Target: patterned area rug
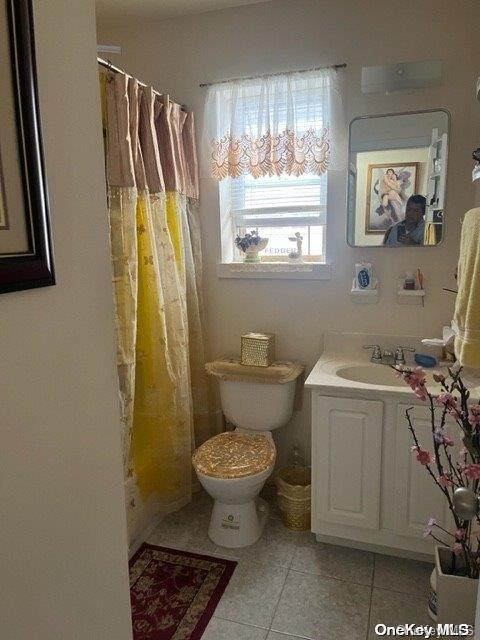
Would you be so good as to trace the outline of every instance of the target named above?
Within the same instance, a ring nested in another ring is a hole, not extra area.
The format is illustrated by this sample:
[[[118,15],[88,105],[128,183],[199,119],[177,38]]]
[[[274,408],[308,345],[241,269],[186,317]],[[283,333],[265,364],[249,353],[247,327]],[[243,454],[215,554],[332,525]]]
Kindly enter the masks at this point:
[[[237,563],[232,561],[164,548],[144,543],[130,561],[130,586],[134,640],[199,640],[203,633],[228,583]]]

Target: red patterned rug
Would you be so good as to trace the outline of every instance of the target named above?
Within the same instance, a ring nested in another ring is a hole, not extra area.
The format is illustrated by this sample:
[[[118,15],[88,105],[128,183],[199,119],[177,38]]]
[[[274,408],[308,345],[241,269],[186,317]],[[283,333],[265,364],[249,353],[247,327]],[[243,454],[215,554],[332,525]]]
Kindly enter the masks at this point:
[[[164,548],[144,543],[130,561],[130,587],[134,640],[199,640],[203,633],[229,581],[237,563],[233,561]]]

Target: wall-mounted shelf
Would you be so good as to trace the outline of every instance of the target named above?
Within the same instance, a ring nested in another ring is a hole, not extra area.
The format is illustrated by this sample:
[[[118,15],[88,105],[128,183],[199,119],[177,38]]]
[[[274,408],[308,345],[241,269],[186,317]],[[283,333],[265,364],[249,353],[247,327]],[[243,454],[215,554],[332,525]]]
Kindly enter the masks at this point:
[[[351,298],[355,303],[364,304],[373,304],[378,302],[379,294],[379,286],[377,278],[374,281],[374,287],[370,289],[361,289],[356,286],[356,280],[354,279],[352,283],[351,294]]]
[[[397,300],[399,304],[422,305],[426,291],[423,289],[418,289],[412,290],[404,289],[402,285],[399,285],[397,291]]]

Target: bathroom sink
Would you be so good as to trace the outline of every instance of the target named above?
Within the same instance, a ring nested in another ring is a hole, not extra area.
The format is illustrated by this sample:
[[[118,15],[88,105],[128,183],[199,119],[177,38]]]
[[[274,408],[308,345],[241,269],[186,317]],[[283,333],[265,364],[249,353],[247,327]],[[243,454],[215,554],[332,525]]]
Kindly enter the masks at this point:
[[[367,384],[387,386],[398,387],[405,387],[405,382],[396,376],[394,371],[390,367],[379,364],[368,364],[366,365],[354,365],[341,368],[336,371],[337,376],[344,379]]]

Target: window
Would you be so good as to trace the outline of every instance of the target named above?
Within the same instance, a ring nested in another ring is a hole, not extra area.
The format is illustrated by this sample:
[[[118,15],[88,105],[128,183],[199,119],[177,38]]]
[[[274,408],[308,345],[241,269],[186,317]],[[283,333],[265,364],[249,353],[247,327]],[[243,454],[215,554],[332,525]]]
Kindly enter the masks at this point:
[[[268,246],[260,253],[263,262],[278,262],[287,261],[289,253],[296,250],[296,243],[291,239],[297,231],[303,236],[302,252],[304,261],[325,262],[325,244],[327,193],[327,174],[319,176],[304,174],[298,177],[285,175],[269,177],[254,178],[248,174],[236,179],[229,178],[220,183],[221,195],[220,199],[226,209],[226,214],[230,216],[233,233],[232,239],[238,235],[242,236],[254,229],[260,236],[269,238]],[[237,261],[242,259],[239,251],[234,250],[234,257]]]
[[[222,261],[226,263],[257,260],[250,249],[242,253],[235,247],[235,238],[254,231],[261,237],[268,238],[268,245],[260,251],[261,262],[326,263],[327,171],[343,169],[345,136],[340,84],[336,70],[327,68],[257,77],[214,85],[209,88],[205,108],[205,135],[208,139],[212,177],[219,181],[222,247]],[[299,235],[302,242],[302,257],[298,258]],[[312,265],[305,272],[321,271]],[[272,271],[280,272],[283,268],[277,265]]]

